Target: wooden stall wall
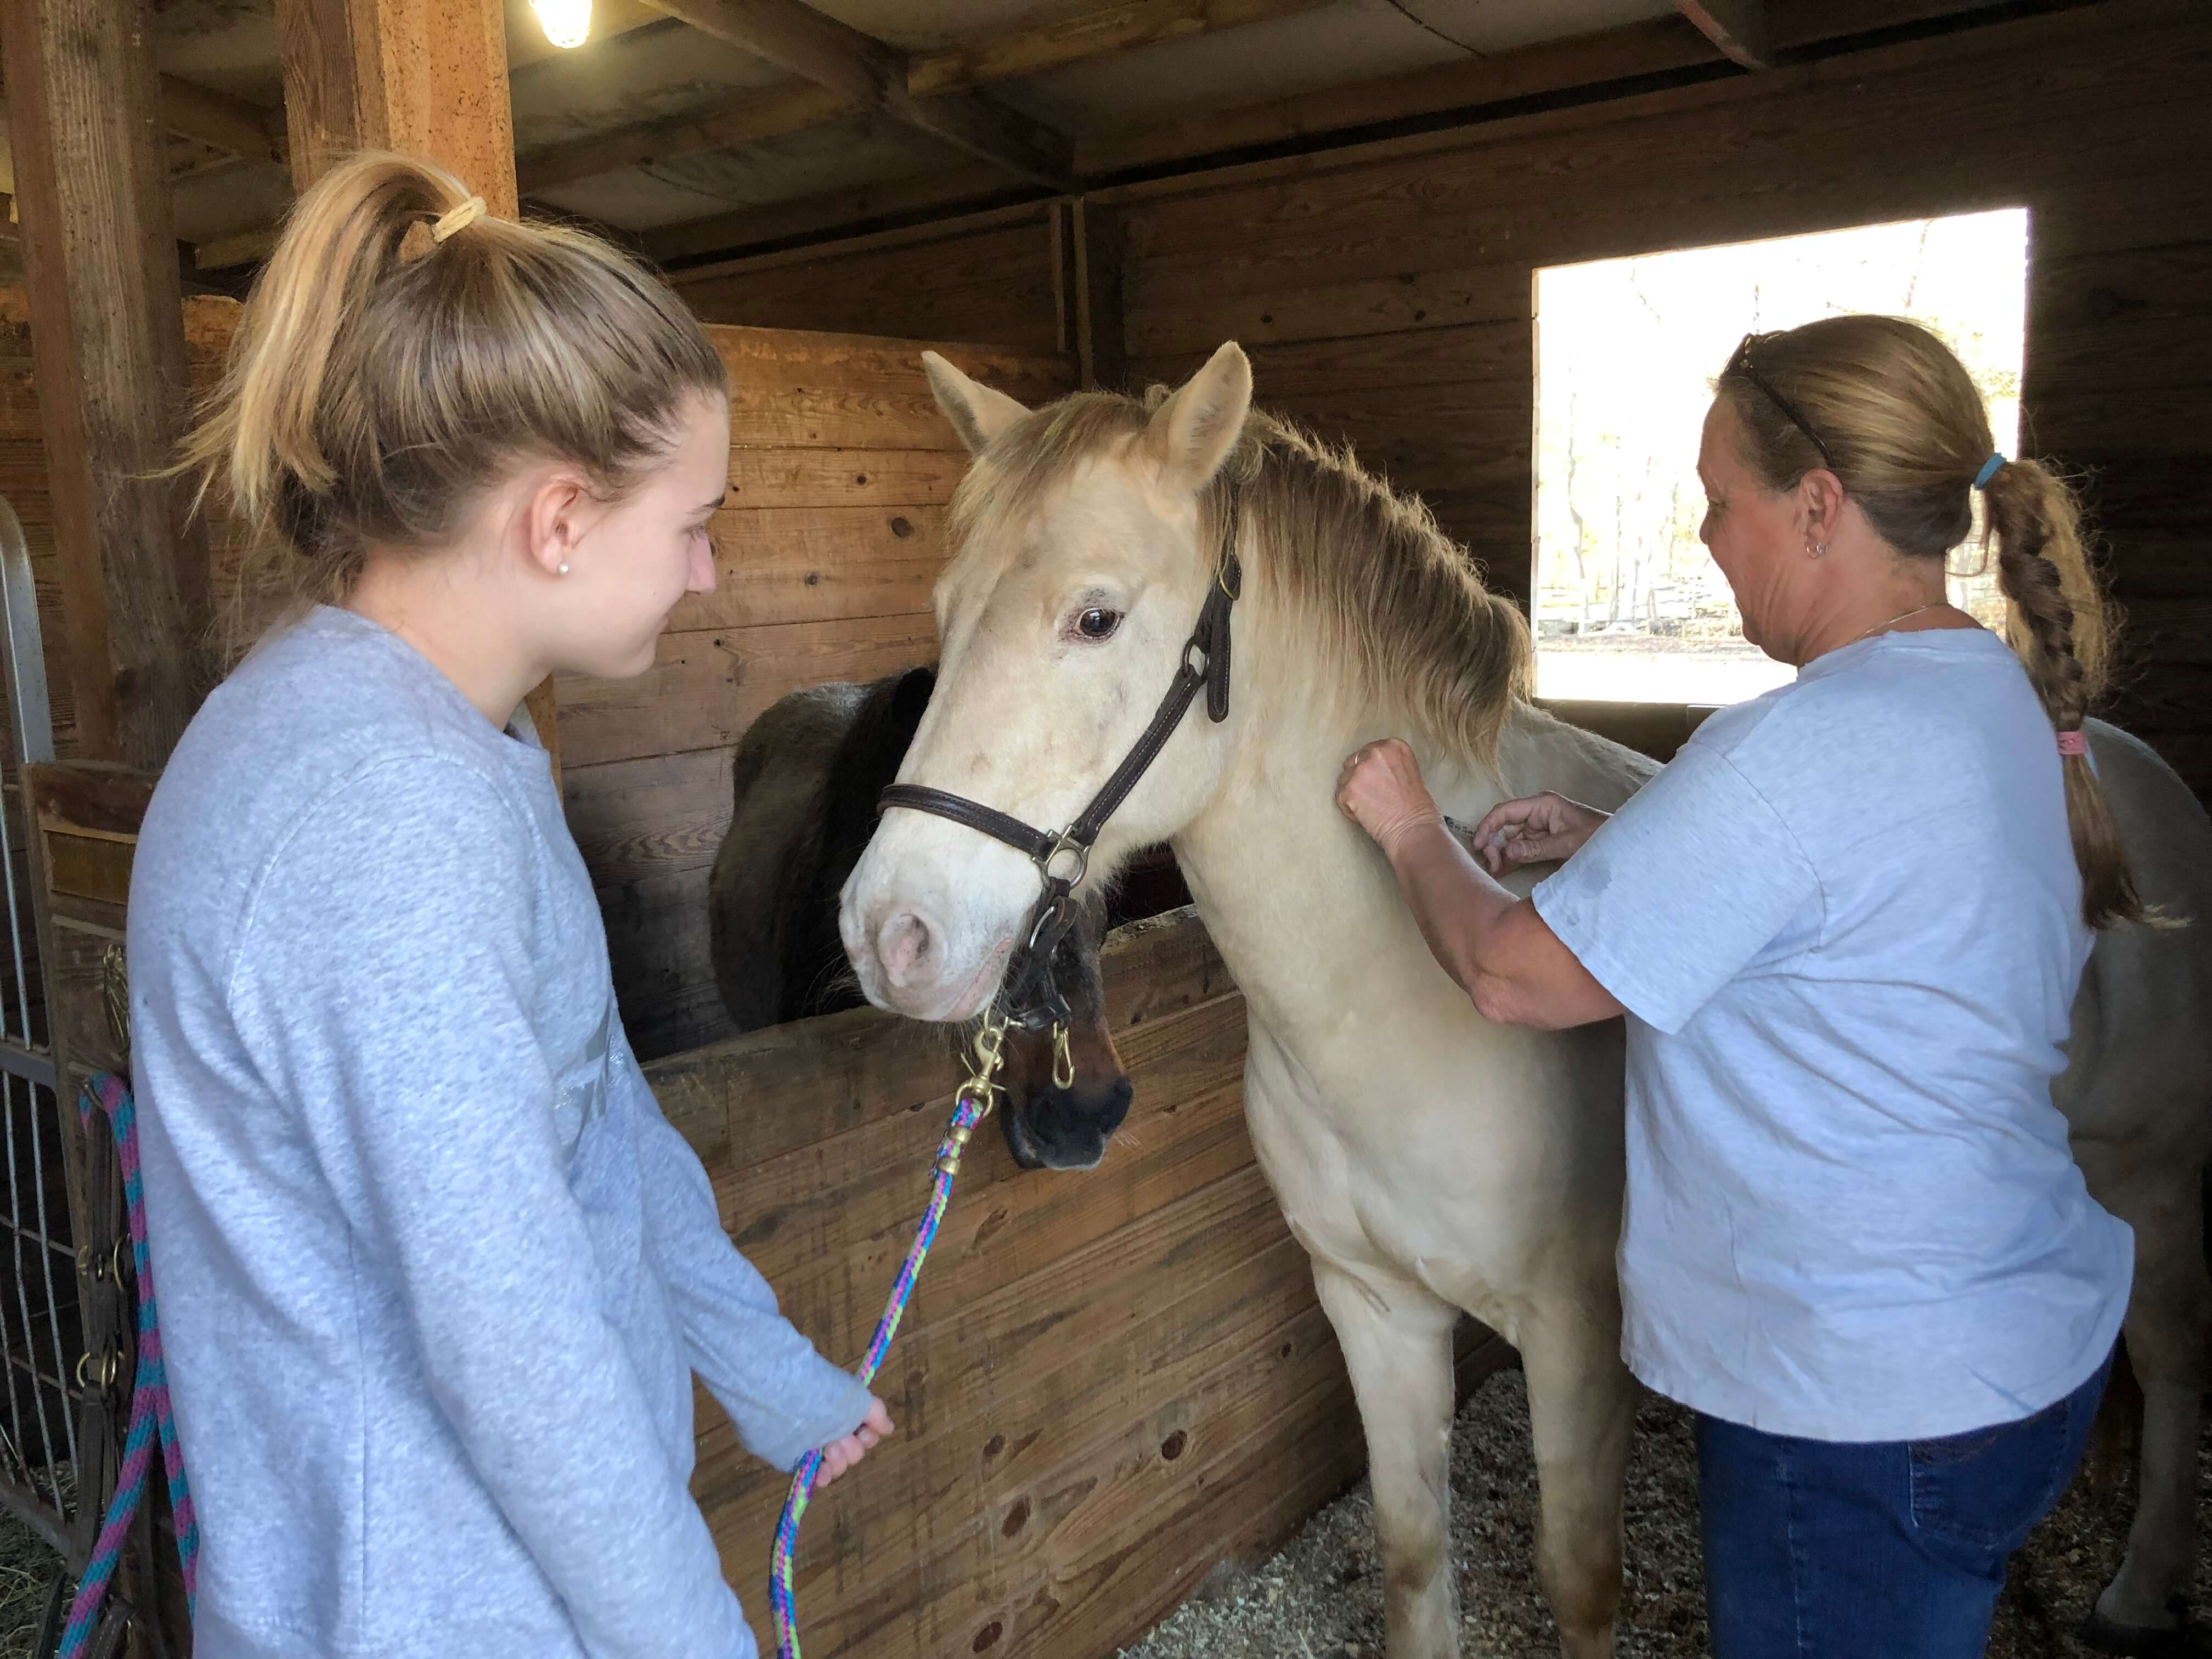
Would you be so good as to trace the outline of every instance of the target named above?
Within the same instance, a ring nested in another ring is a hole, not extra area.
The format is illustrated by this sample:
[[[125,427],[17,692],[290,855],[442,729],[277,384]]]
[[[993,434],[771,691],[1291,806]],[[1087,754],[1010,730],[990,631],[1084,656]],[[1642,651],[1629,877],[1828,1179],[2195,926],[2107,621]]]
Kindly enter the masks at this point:
[[[1059,297],[1065,274],[1056,259],[1051,204],[1040,203],[840,243],[834,251],[804,248],[676,272],[672,280],[695,311],[711,322],[785,329],[837,331],[919,339],[955,338],[1027,352],[1048,353],[1066,349]]]
[[[945,1659],[973,1654],[1103,1659],[1181,1601],[1214,1563],[1270,1548],[1364,1468],[1364,1449],[1349,1383],[1307,1266],[1254,1159],[1242,1113],[1244,1006],[1194,915],[1186,910],[1121,931],[1103,962],[1109,1016],[1136,1088],[1133,1113],[1097,1172],[1021,1173],[991,1125],[980,1135],[878,1387],[901,1432],[815,1506],[795,1580],[809,1648],[858,1659]],[[939,1033],[865,1010],[764,1031],[648,1066],[665,1109],[702,1153],[736,1239],[776,1286],[787,1314],[830,1354],[848,1359],[864,1349],[926,1194],[925,1168],[957,1081]],[[745,1456],[719,1412],[704,1405],[696,1490],[767,1648],[759,1580],[786,1482]],[[1486,1373],[1504,1345],[1469,1324],[1462,1346],[1463,1380]]]
[[[945,556],[945,510],[966,459],[928,392],[919,344],[854,336],[717,326],[709,331],[732,371],[732,445],[728,505],[716,518],[718,587],[685,599],[672,617],[653,670],[634,681],[562,681],[558,688],[564,790],[570,823],[599,889],[626,1026],[639,1053],[649,1057],[693,1047],[731,1031],[714,988],[708,951],[706,883],[729,812],[729,748],[758,714],[791,690],[834,680],[866,680],[935,658],[936,636],[929,592]],[[968,371],[1029,401],[1047,401],[1071,388],[1073,371],[1063,357],[939,343],[936,348]]]
[[[2205,797],[2212,799],[2212,11],[2197,0],[2112,0],[2108,3],[1869,50],[1813,64],[1326,155],[1107,193],[1125,224],[1124,319],[1133,371],[1173,379],[1227,337],[1251,349],[1260,400],[1304,416],[1425,496],[1506,590],[1528,592],[1533,483],[1533,272],[1547,264],[2024,204],[2032,221],[2025,411],[2028,447],[2080,468],[2108,541],[2117,594],[2133,616],[2124,685],[2110,714],[2155,744]]]

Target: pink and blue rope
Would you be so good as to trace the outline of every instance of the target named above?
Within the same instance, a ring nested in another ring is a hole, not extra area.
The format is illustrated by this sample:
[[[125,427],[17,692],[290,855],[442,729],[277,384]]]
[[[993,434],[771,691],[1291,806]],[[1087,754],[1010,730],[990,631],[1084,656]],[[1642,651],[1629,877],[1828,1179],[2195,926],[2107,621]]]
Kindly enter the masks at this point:
[[[864,1385],[872,1382],[895,1337],[921,1270],[949,1205],[960,1155],[971,1132],[988,1109],[988,1089],[963,1088],[933,1167],[932,1194],[857,1376]],[[799,1525],[811,1497],[812,1485],[822,1461],[819,1450],[809,1452],[798,1467],[775,1532],[772,1551],[769,1598],[780,1659],[800,1659],[792,1565]]]
[[[196,1603],[198,1531],[171,1408],[148,1247],[134,1103],[125,1081],[112,1073],[99,1073],[88,1081],[78,1106],[88,1126],[95,1109],[104,1110],[110,1118],[124,1182],[137,1291],[137,1339],[132,1410],[118,1481],[89,1563],[77,1586],[58,1651],[58,1659],[77,1659],[90,1640],[143,1493],[153,1445],[157,1437],[162,1451],[189,1607]]]

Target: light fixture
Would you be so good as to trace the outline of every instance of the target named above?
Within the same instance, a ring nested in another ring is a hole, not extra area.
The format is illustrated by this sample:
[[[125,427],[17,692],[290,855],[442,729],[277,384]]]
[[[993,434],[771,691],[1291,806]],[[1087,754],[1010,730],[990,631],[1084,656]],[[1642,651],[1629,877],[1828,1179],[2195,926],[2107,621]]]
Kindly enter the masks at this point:
[[[568,49],[581,46],[588,39],[591,21],[592,0],[530,0],[547,39],[556,47]]]

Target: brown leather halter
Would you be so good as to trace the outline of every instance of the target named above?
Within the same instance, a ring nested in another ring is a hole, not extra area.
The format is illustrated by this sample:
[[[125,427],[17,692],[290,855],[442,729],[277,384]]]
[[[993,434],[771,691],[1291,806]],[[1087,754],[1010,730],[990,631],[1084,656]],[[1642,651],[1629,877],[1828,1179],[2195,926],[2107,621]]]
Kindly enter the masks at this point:
[[[1201,689],[1206,690],[1208,716],[1218,724],[1228,714],[1231,675],[1231,609],[1241,592],[1242,568],[1237,555],[1237,503],[1233,495],[1227,513],[1223,556],[1174,679],[1143,735],[1073,822],[1063,831],[1043,830],[990,806],[936,788],[909,784],[890,785],[879,797],[878,811],[902,808],[933,814],[981,832],[1026,854],[1037,867],[1043,890],[1030,918],[1027,938],[1010,969],[998,1000],[1008,1019],[1032,1029],[1069,1024],[1069,1010],[1051,975],[1051,956],[1077,918],[1073,892],[1085,878],[1091,850],[1102,830],[1166,745]]]

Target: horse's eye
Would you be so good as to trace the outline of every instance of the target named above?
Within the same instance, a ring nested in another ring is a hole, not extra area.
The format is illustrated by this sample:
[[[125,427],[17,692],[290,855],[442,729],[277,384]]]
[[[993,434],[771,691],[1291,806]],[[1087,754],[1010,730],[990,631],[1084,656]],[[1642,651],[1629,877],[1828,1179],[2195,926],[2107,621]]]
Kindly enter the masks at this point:
[[[1083,638],[1095,641],[1103,641],[1110,637],[1117,629],[1121,619],[1121,613],[1109,609],[1095,607],[1085,610],[1077,619],[1078,631]]]

